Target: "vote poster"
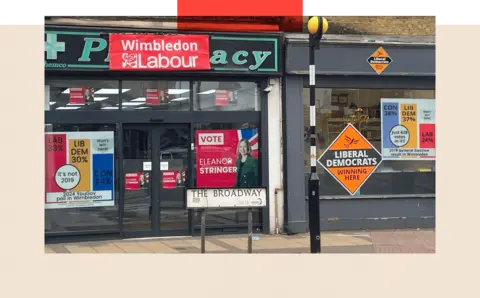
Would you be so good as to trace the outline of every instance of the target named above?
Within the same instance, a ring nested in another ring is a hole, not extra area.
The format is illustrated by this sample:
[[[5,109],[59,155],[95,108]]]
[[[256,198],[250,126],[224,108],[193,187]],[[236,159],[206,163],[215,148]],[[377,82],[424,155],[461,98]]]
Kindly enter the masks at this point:
[[[163,171],[162,174],[162,188],[165,189],[172,189],[176,188],[179,181],[181,181],[181,179],[179,179],[180,171]]]
[[[196,162],[196,187],[255,187],[259,185],[258,170],[258,129],[243,129],[239,130],[233,129],[231,130],[197,130],[195,140],[197,157]]]
[[[45,133],[46,188],[45,203],[45,209],[52,209],[105,206],[114,206],[114,132],[101,131],[103,132],[61,132]]]
[[[160,88],[155,88],[153,89],[146,89],[146,104],[149,105],[158,105],[169,102],[168,101],[168,90],[158,89]]]
[[[232,93],[231,91],[227,90],[216,90],[215,97],[215,102],[216,106],[228,106]]]
[[[381,99],[381,139],[382,155],[384,160],[417,160],[422,159],[431,160],[435,160],[436,156],[435,103],[435,99]]]
[[[94,95],[95,91],[94,88],[69,88],[69,103],[72,104],[78,105],[91,104],[94,102]]]
[[[136,172],[134,173],[125,173],[125,190],[138,190],[148,188],[148,186],[150,182],[149,173],[147,172]]]

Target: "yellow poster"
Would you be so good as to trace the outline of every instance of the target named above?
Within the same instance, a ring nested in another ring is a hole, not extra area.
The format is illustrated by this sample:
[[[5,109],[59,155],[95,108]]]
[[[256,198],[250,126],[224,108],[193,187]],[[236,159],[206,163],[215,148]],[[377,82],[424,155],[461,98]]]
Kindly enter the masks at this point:
[[[76,167],[80,173],[80,183],[71,191],[91,191],[91,177],[90,162],[91,164],[90,156],[90,152],[91,148],[89,139],[70,139],[69,142],[70,164]]]
[[[409,135],[409,139],[406,145],[403,146],[403,148],[417,148],[417,116],[418,118],[417,111],[417,104],[401,104],[401,124],[408,129]]]

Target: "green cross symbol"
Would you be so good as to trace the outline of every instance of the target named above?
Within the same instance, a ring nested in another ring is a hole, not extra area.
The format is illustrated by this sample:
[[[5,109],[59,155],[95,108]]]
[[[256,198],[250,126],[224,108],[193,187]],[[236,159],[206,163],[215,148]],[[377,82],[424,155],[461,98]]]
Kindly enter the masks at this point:
[[[57,53],[60,52],[65,52],[65,42],[57,42],[57,34],[53,34],[47,33],[47,39],[45,42],[45,50],[47,53],[47,59],[57,59]]]

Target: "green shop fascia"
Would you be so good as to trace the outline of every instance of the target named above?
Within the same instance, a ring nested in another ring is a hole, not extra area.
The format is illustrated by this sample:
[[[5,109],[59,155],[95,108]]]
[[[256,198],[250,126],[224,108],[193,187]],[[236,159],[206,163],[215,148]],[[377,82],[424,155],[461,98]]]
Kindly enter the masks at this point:
[[[98,31],[88,28],[75,28],[51,27],[45,26],[45,70],[109,70],[108,33],[126,33],[117,29],[98,29]],[[210,34],[210,61],[213,72],[257,73],[263,75],[272,74],[281,75],[280,60],[281,39],[279,35],[226,34],[216,34]],[[127,32],[142,34],[149,32],[130,30]],[[154,32],[161,35],[161,32]]]

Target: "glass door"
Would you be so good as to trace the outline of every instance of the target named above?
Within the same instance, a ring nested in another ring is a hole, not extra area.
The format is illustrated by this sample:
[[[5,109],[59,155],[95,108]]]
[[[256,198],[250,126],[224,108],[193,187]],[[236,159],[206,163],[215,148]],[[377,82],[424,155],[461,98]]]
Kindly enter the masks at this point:
[[[156,198],[158,206],[158,216],[159,220],[158,225],[161,235],[189,235],[189,218],[186,206],[186,192],[187,178],[189,175],[189,164],[190,130],[188,125],[170,125],[166,124],[157,127],[155,131],[159,138],[158,154],[159,158],[160,182],[154,186],[158,188],[158,194]]]
[[[153,197],[151,183],[155,178],[155,173],[158,181],[158,174],[152,171],[152,163],[155,150],[154,145],[153,132],[155,127],[150,125],[125,125],[123,137],[123,182],[124,192],[123,215],[123,230],[127,235],[133,232],[147,236],[153,235],[154,220],[152,199]]]
[[[189,138],[189,125],[147,124],[145,125],[124,125],[123,147],[124,199],[123,228],[126,236],[152,236],[175,235],[187,235],[189,231],[189,214],[186,208],[186,195],[185,188],[188,174]]]

